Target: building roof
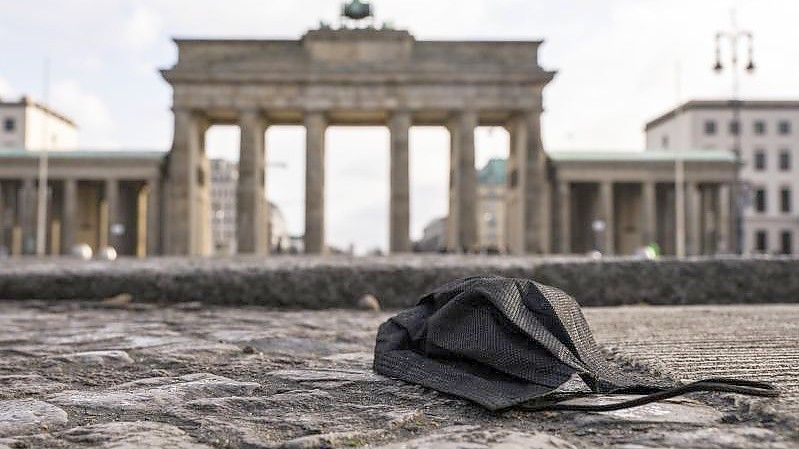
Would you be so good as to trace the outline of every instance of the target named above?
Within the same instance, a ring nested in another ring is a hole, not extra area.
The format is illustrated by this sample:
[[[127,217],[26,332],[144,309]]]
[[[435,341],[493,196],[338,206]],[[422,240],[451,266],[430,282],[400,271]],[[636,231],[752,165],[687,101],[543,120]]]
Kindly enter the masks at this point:
[[[485,166],[478,171],[478,183],[482,185],[505,185],[507,173],[506,170],[506,159],[502,158],[492,158],[487,162]]]
[[[721,99],[715,99],[711,100],[691,100],[665,113],[646,123],[645,130],[648,130],[674,117],[679,114],[690,110],[709,109],[725,109],[737,106],[741,109],[748,109],[752,110],[763,109],[799,109],[799,100],[743,100]]]
[[[168,152],[155,150],[52,150],[48,152],[48,159],[141,159],[150,160],[161,159],[165,157]],[[41,153],[37,150],[5,149],[0,149],[0,159],[16,159],[23,158],[38,159]]]
[[[555,162],[567,162],[571,161],[578,162],[673,162],[682,157],[683,161],[704,162],[735,162],[735,155],[731,151],[719,150],[693,149],[689,150],[655,150],[633,151],[558,151],[548,151],[549,158]]]
[[[77,128],[77,124],[69,117],[41,103],[37,102],[30,97],[26,95],[21,97],[19,101],[4,101],[0,98],[0,106],[26,106],[35,107],[54,117],[59,119],[72,126]]]

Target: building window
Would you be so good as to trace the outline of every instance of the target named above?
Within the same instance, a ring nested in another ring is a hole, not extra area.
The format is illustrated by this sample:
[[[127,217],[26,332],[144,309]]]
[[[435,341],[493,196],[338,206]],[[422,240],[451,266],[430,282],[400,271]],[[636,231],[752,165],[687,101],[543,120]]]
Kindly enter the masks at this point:
[[[788,120],[783,120],[778,123],[778,131],[780,135],[789,135],[791,132],[791,124]]]
[[[759,120],[754,122],[754,131],[756,135],[764,135],[766,132],[766,124],[763,120]]]
[[[791,155],[789,150],[785,149],[780,152],[779,159],[779,166],[780,170],[785,171],[791,171]]]
[[[14,119],[12,118],[6,118],[3,123],[3,127],[6,132],[12,132],[15,130],[16,124]]]
[[[731,135],[738,135],[740,131],[740,125],[738,121],[737,120],[733,120],[729,122],[729,131]]]
[[[764,150],[760,149],[755,150],[754,157],[754,166],[755,170],[760,171],[765,170],[767,165],[766,158],[766,154]]]
[[[758,230],[755,234],[756,251],[761,252],[766,252],[768,245],[767,238],[767,234],[765,230]]]
[[[766,212],[766,190],[763,188],[758,188],[755,192],[755,207],[756,211],[761,213]]]
[[[704,131],[705,135],[715,135],[716,133],[716,122],[712,120],[706,120],[704,124]]]
[[[661,145],[663,149],[667,149],[669,146],[669,138],[667,135],[663,135],[661,141]]]
[[[786,213],[791,213],[791,192],[790,188],[785,187],[781,189],[780,196],[780,208],[781,212]]]
[[[781,253],[787,255],[792,253],[792,234],[790,230],[785,230],[781,232]]]

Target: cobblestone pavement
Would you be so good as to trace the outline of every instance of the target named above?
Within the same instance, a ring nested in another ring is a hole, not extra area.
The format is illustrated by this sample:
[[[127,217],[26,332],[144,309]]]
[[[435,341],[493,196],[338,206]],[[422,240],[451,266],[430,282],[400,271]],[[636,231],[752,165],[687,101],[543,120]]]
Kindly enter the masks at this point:
[[[775,381],[785,393],[778,401],[706,394],[610,413],[526,412],[489,413],[469,403],[374,374],[370,366],[375,327],[391,314],[348,310],[310,311],[276,311],[255,307],[207,307],[197,303],[163,305],[129,303],[122,297],[104,303],[36,301],[0,303],[0,449],[33,447],[160,448],[301,448],[344,447],[417,448],[561,448],[618,447],[630,449],[669,447],[710,448],[799,448],[797,432],[799,306],[630,307],[585,309],[599,342],[630,368],[649,368],[687,380],[719,374]]]

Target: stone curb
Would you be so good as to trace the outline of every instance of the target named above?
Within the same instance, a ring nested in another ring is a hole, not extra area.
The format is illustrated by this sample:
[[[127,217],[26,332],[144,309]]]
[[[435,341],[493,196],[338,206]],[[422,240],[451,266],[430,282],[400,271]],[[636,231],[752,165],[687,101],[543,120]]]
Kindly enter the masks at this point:
[[[440,256],[401,256],[377,258],[321,257],[292,257],[217,259],[157,258],[143,260],[127,259],[110,262],[82,262],[69,259],[20,259],[0,263],[0,299],[102,299],[128,293],[137,301],[197,301],[214,304],[255,304],[281,308],[308,308],[312,309],[354,307],[364,294],[373,294],[384,308],[399,308],[412,304],[426,291],[447,281],[461,277],[492,274],[527,278],[558,287],[573,295],[583,306],[604,306],[634,304],[707,304],[796,302],[799,298],[799,258],[698,258],[680,261],[666,259],[655,261],[621,258],[598,261],[562,258],[536,258],[444,255]]]

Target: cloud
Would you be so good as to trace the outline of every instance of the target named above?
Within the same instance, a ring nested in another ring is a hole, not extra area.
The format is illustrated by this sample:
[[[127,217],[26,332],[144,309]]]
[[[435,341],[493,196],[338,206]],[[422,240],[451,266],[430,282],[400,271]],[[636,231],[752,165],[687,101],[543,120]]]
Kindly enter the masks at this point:
[[[104,101],[94,93],[87,91],[77,82],[73,80],[64,80],[55,83],[52,89],[52,97],[51,102],[53,107],[69,116],[76,121],[80,129],[81,142],[90,146],[107,147],[114,147],[118,145],[114,138],[115,123],[109,110]]]
[[[0,75],[0,99],[6,99],[15,95],[16,95],[14,91],[11,86],[10,82],[5,78]]]
[[[130,17],[125,22],[121,31],[121,35],[122,43],[127,47],[136,50],[142,50],[158,42],[163,28],[163,19],[158,13],[151,9],[142,5],[138,5]]]

